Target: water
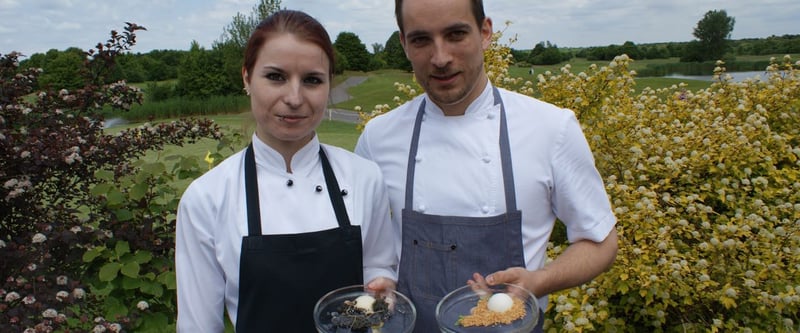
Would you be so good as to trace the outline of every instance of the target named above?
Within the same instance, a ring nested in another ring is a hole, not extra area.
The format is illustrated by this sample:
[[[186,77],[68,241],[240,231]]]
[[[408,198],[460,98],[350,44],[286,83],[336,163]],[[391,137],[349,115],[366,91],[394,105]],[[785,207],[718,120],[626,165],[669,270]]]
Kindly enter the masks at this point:
[[[127,120],[126,120],[122,118],[110,118],[112,119],[108,119],[104,120],[104,128],[110,128],[115,126],[122,125],[127,123]]]
[[[729,72],[725,73],[732,76],[734,82],[741,82],[745,80],[754,78],[758,79],[762,81],[766,80],[766,71],[747,71],[745,72]],[[671,74],[663,77],[669,78],[673,78],[690,80],[711,81],[713,80],[713,75],[689,75],[675,74]]]

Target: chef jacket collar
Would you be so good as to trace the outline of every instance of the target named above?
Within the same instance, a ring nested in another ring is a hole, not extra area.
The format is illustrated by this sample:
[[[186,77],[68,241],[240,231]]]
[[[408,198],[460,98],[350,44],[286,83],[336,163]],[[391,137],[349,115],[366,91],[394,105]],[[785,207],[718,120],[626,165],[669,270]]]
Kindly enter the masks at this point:
[[[499,112],[499,107],[494,107],[493,85],[489,81],[481,93],[467,108],[465,112],[465,115],[478,118],[485,118],[490,113],[495,113]],[[425,97],[427,100],[425,108],[426,116],[445,117],[444,112],[426,95]]]
[[[310,174],[314,169],[318,162],[319,156],[320,143],[315,132],[313,138],[304,146],[293,155],[291,163],[292,174],[305,176]],[[280,174],[287,174],[286,169],[285,162],[282,155],[277,151],[263,142],[254,134],[252,138],[256,162],[259,168],[265,168],[271,171]]]

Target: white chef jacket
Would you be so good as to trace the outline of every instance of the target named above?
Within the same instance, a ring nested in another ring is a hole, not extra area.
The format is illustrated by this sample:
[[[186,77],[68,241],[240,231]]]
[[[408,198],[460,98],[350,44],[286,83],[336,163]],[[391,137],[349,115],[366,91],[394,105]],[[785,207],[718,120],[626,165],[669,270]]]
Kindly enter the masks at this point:
[[[593,156],[574,113],[524,95],[499,89],[506,112],[517,204],[522,213],[522,231],[524,256],[527,270],[543,268],[547,255],[546,249],[556,218],[566,224],[569,242],[586,239],[598,242],[604,240],[616,223],[602,179],[595,166]],[[487,85],[483,92],[467,109],[464,116],[446,116],[438,106],[429,100],[426,104],[420,131],[413,198],[413,211],[429,214],[477,217],[492,216],[506,212],[499,142],[500,106],[494,103],[491,83]],[[378,163],[383,173],[389,193],[394,224],[401,225],[400,211],[404,206],[406,173],[410,143],[416,115],[425,94],[369,121],[358,141],[354,152]],[[538,295],[541,308],[546,308],[546,295]],[[492,235],[485,235],[488,242],[492,242]]]
[[[178,307],[178,332],[220,332],[224,331],[223,306],[227,308],[231,321],[235,326],[239,291],[239,268],[242,238],[248,233],[244,180],[244,150],[233,155],[191,183],[181,198],[177,215],[176,246],[176,260]],[[318,231],[339,227],[327,190],[316,192],[317,185],[326,186],[319,155],[320,143],[316,137],[293,156],[291,166],[293,173],[287,173],[284,160],[280,154],[253,135],[261,216],[262,234],[292,234]],[[392,225],[389,215],[388,197],[380,170],[374,163],[338,147],[323,145],[326,153],[341,189],[348,192],[343,198],[351,224],[362,226],[364,283],[382,275],[396,282],[400,233],[399,225]],[[263,300],[268,303],[281,300]],[[289,180],[293,182],[291,187],[286,184]]]

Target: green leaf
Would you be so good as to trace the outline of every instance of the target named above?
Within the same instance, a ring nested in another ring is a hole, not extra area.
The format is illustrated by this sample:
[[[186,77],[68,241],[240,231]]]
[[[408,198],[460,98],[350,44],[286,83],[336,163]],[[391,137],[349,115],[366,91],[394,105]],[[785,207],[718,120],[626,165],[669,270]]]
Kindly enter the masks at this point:
[[[163,295],[163,288],[161,284],[156,282],[153,282],[143,281],[143,285],[140,288],[141,291],[147,294],[153,295],[154,296],[159,297]]]
[[[114,174],[112,171],[108,170],[99,170],[94,173],[94,177],[100,180],[114,181]]]
[[[134,255],[133,260],[141,264],[148,263],[153,257],[151,252],[144,250],[137,250],[135,254]]]
[[[130,193],[129,193],[132,200],[139,200],[145,197],[149,188],[149,185],[145,182],[135,184],[130,190]]]
[[[87,263],[92,261],[103,253],[106,249],[104,246],[97,246],[86,251],[83,255],[83,262],[87,262]]]
[[[95,185],[91,188],[90,193],[95,196],[97,196],[106,195],[109,191],[111,189],[111,185],[107,183],[100,183]]]
[[[114,207],[121,205],[123,203],[125,198],[123,194],[119,190],[115,189],[109,189],[109,190],[106,196],[107,202],[109,206]]]
[[[125,316],[128,314],[128,310],[126,306],[122,302],[116,298],[112,296],[106,297],[104,302],[105,316],[107,318],[115,318]]]
[[[121,273],[126,276],[128,277],[135,278],[139,277],[140,266],[138,262],[133,261],[122,266],[121,269]]]
[[[115,246],[115,251],[116,255],[120,257],[124,255],[125,254],[130,253],[130,247],[128,242],[126,241],[118,241]]]
[[[167,316],[162,313],[145,313],[142,317],[142,326],[136,331],[145,332],[175,332],[174,327],[170,328]]]
[[[114,262],[108,263],[101,267],[99,272],[99,276],[100,280],[106,282],[114,280],[116,278],[121,267],[121,264]]]
[[[141,287],[142,283],[141,279],[132,278],[125,276],[124,276],[122,280],[122,288],[128,290],[137,289]]]
[[[157,281],[164,285],[167,289],[172,290],[176,289],[176,275],[174,271],[167,271],[162,273],[158,276]]]
[[[126,209],[119,209],[114,211],[114,212],[116,216],[119,221],[129,221],[133,219],[133,214],[130,210]]]
[[[91,294],[99,296],[105,296],[109,295],[114,291],[115,287],[113,283],[109,282],[100,282],[98,283],[94,283],[90,285]]]

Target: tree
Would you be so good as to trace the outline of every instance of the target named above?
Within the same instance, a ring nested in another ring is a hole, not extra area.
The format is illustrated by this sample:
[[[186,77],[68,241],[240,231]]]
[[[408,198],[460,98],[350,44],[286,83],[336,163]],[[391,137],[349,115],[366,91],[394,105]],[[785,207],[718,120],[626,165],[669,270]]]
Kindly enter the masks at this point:
[[[549,41],[538,43],[531,52],[527,61],[534,65],[551,65],[560,63],[564,58],[564,57],[556,45],[551,43]]]
[[[389,68],[405,70],[410,72],[412,69],[410,62],[406,56],[399,37],[399,31],[395,31],[386,42],[384,49],[385,60]]]
[[[238,13],[233,17],[232,22],[225,27],[222,35],[216,44],[224,44],[230,42],[244,50],[247,42],[254,29],[262,20],[280,9],[281,4],[281,0],[260,0],[258,4],[253,7],[249,15]]]
[[[349,32],[340,32],[334,43],[334,46],[347,60],[348,67],[344,68],[344,70],[364,71],[364,72],[369,71],[373,68],[370,67],[371,57],[365,45],[355,33]]]
[[[241,76],[241,69],[243,65],[243,55],[246,44],[255,27],[264,19],[279,9],[281,4],[281,0],[260,0],[248,16],[238,12],[229,24],[225,27],[220,39],[214,42],[210,51],[200,47],[193,42],[192,49],[186,57],[192,59],[184,59],[179,70],[177,93],[182,96],[189,96],[199,98],[205,98],[216,95],[224,95],[241,94],[243,87]]]
[[[728,49],[728,42],[735,23],[735,19],[727,15],[726,10],[711,10],[706,13],[702,19],[698,22],[693,34],[698,40],[699,54],[703,60],[722,60]]]

